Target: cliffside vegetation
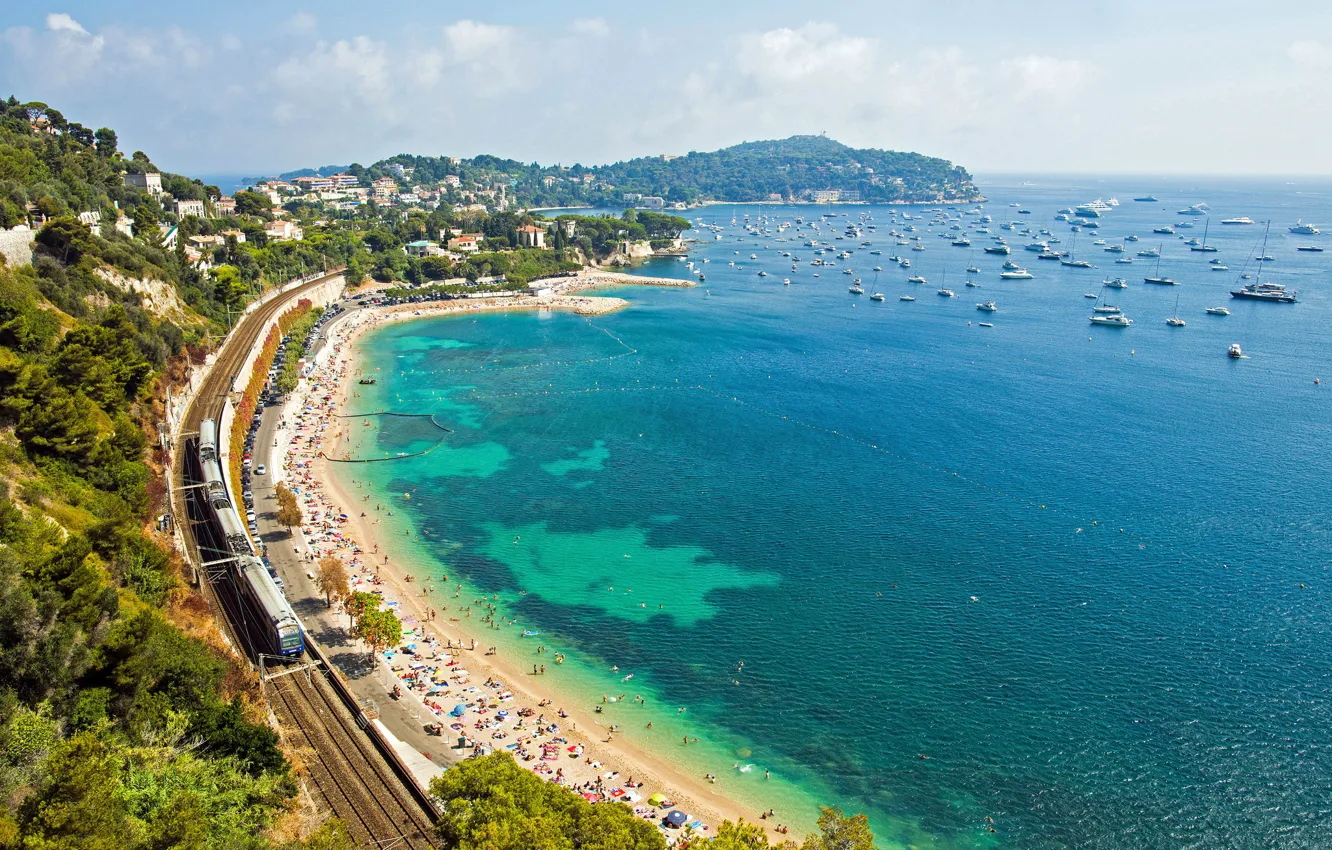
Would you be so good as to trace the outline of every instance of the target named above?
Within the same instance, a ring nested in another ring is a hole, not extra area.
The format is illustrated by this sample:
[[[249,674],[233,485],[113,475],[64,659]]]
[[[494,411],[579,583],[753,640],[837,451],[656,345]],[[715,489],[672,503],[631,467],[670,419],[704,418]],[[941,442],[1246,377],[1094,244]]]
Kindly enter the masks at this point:
[[[292,804],[296,788],[290,768],[255,702],[247,676],[223,650],[203,603],[182,579],[180,563],[151,520],[163,503],[162,454],[155,445],[161,383],[180,371],[186,343],[199,340],[220,302],[199,288],[200,277],[183,277],[171,254],[145,240],[94,235],[75,214],[148,204],[121,191],[121,175],[132,165],[115,148],[112,130],[87,131],[47,107],[10,100],[0,120],[0,207],[12,226],[17,218],[39,222],[32,265],[0,265],[0,844],[6,846],[255,847],[278,839],[271,826]],[[199,309],[185,324],[160,319],[141,307],[138,296],[109,284],[94,272],[108,266],[133,276],[154,276],[192,298]]]

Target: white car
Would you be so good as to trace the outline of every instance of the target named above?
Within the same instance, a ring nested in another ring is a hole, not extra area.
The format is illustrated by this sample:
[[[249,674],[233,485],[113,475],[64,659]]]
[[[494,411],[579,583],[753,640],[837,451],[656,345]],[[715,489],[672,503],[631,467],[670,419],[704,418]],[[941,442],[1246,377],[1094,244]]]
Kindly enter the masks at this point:
[[[264,475],[266,472],[266,467],[264,464],[260,464],[254,468],[254,475]]]

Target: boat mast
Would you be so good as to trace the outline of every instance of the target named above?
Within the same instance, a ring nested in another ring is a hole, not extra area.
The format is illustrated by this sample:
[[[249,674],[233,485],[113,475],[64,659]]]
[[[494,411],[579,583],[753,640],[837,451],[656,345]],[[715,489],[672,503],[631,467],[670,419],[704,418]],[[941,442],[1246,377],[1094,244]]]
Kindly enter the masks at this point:
[[[1265,250],[1269,231],[1270,231],[1270,218],[1266,225],[1263,243],[1258,260],[1258,264],[1255,282],[1261,285],[1261,267],[1266,254]]]

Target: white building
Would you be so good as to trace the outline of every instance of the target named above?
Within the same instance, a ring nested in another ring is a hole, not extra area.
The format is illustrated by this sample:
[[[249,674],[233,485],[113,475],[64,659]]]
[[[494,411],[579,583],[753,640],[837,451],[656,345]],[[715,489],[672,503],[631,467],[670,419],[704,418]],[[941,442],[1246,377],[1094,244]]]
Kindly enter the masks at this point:
[[[205,206],[203,201],[186,199],[184,200],[177,200],[175,203],[175,212],[178,217],[184,217],[188,215],[192,215],[201,218],[205,216]]]
[[[155,172],[147,172],[145,173],[128,173],[123,176],[124,183],[127,187],[138,188],[154,195],[159,195],[163,192],[160,174]]]

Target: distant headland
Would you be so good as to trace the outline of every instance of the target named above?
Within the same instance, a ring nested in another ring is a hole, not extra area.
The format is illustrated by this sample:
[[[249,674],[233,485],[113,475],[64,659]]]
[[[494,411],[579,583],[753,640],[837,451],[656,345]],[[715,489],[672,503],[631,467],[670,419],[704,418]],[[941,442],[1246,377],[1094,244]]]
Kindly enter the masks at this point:
[[[458,205],[482,204],[502,209],[605,207],[655,209],[680,209],[711,203],[970,203],[984,200],[966,169],[949,161],[912,152],[852,148],[822,135],[799,135],[780,140],[746,142],[716,151],[642,157],[600,166],[546,166],[486,155],[468,158],[401,154],[371,164],[306,168],[277,175],[280,180],[306,182],[344,174],[377,179],[392,177]]]

